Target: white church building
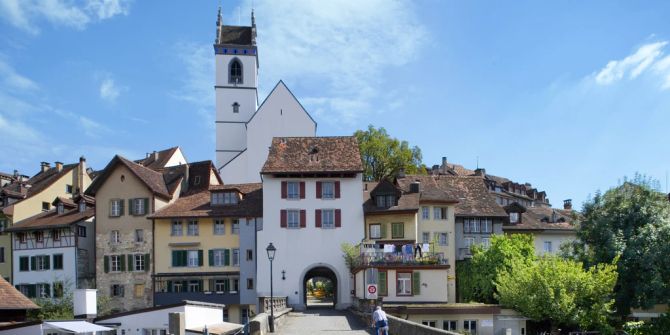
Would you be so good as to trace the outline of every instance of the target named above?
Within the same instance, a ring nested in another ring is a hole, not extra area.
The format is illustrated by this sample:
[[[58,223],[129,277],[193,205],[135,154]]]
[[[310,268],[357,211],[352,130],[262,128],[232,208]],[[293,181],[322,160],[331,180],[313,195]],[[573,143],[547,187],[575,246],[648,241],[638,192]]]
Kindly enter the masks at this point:
[[[216,105],[216,166],[220,173],[224,184],[261,182],[260,171],[267,157],[272,138],[286,136],[315,137],[317,124],[283,82],[279,81],[270,93],[259,106],[258,101],[258,78],[259,68],[255,18],[252,11],[251,26],[235,26],[223,25],[223,20],[219,9],[217,24],[217,33],[214,46],[216,69],[215,87]]]

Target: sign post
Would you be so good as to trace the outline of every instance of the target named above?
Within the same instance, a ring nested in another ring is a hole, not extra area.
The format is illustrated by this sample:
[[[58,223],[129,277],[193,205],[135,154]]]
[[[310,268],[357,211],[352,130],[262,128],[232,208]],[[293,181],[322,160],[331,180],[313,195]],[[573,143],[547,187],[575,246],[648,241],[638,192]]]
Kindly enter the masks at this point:
[[[378,298],[377,289],[377,285],[375,284],[368,284],[366,290],[366,299],[376,299]]]

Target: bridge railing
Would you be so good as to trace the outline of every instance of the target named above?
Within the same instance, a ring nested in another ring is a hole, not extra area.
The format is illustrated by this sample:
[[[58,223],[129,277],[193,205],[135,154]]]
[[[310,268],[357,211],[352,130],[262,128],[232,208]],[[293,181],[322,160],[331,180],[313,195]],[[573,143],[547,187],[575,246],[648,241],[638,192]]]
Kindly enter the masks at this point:
[[[259,296],[259,305],[261,309],[258,313],[270,313],[271,307],[272,306],[275,312],[284,310],[284,309],[288,308],[287,297],[285,296],[274,297],[264,296]]]

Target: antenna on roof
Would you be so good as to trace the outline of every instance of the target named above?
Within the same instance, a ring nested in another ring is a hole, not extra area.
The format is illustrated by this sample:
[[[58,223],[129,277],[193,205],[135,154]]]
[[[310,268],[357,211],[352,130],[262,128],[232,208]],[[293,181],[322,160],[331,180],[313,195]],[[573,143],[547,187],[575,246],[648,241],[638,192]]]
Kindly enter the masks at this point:
[[[479,156],[476,156],[476,168],[479,169]]]

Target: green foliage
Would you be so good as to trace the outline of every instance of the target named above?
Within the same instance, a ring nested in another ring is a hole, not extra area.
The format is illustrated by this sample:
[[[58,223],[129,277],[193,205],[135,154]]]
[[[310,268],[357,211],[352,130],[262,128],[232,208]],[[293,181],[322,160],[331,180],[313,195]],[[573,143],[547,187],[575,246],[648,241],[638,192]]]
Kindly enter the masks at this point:
[[[473,257],[469,262],[465,262],[457,267],[457,275],[459,294],[462,301],[474,301],[488,303],[498,303],[494,295],[496,290],[495,281],[498,275],[503,272],[509,271],[518,263],[526,265],[530,264],[536,259],[532,236],[524,234],[514,234],[510,235],[492,235],[491,242],[489,249],[484,249],[480,246],[472,246]]]
[[[578,234],[579,240],[572,245],[569,252],[577,259],[583,261],[586,266],[611,262],[618,256],[618,279],[615,289],[616,311],[621,319],[629,315],[631,308],[648,308],[657,303],[667,303],[670,299],[670,258],[666,255],[670,254],[670,206],[667,195],[658,191],[658,183],[637,174],[632,181],[627,180],[620,186],[613,188],[602,194],[598,193],[584,204],[582,215],[578,221]]]
[[[585,271],[582,263],[550,256],[529,263],[519,262],[514,263],[510,270],[500,272],[496,279],[497,297],[502,305],[518,310],[525,316],[535,320],[550,320],[553,330],[559,325],[577,325],[585,329],[599,330],[604,334],[612,333],[613,329],[608,323],[608,319],[613,301],[611,296],[617,277],[616,266],[606,264],[594,266]]]
[[[360,261],[359,256],[360,251],[358,246],[348,243],[342,243],[341,248],[345,262],[351,272],[356,266],[358,266]]]
[[[407,141],[402,141],[391,137],[383,127],[377,129],[373,125],[369,125],[367,130],[358,130],[354,134],[358,142],[364,168],[364,178],[368,181],[378,181],[392,178],[403,168],[407,174],[426,174],[426,166],[421,163],[422,159],[421,149],[416,146],[410,147]]]
[[[112,314],[112,312],[111,297],[102,295],[97,295],[97,315],[100,316],[105,316],[111,314]]]
[[[667,312],[660,317],[650,322],[627,322],[624,326],[624,330],[631,335],[665,335],[670,334],[670,316]]]
[[[73,296],[72,292],[65,292],[62,298],[37,298],[32,301],[42,308],[36,310],[29,311],[28,318],[32,320],[70,320],[74,318],[73,305]]]

